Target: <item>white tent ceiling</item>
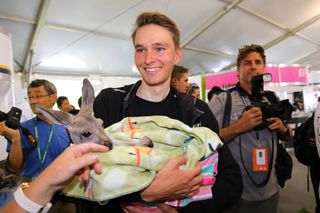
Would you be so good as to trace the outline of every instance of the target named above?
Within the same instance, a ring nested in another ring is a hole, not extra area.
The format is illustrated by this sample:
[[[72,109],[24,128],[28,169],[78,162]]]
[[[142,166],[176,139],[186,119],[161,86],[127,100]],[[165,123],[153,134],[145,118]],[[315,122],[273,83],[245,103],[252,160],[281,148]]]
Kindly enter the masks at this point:
[[[80,74],[100,74],[108,76],[138,76],[133,61],[133,46],[130,38],[135,19],[140,12],[151,11],[158,11],[166,14],[176,21],[181,31],[181,45],[184,49],[183,59],[180,64],[189,68],[192,75],[210,73],[228,70],[234,67],[238,48],[245,44],[256,43],[266,47],[267,63],[278,64],[300,64],[308,66],[310,70],[320,70],[320,0],[314,0],[188,0],[83,0],[0,0],[0,25],[8,30],[12,36],[14,53],[15,71],[25,73],[61,73],[73,75]]]

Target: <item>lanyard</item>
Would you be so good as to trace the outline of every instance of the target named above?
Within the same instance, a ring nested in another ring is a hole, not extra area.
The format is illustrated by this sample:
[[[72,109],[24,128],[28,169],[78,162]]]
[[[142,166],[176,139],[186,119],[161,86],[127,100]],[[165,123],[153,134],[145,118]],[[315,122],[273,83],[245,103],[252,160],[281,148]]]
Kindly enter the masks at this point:
[[[37,119],[35,116],[34,120],[34,124],[36,137],[37,145],[38,159],[39,157],[40,166],[42,169],[44,161],[46,157],[48,150],[49,147],[52,139],[53,131],[54,127],[54,123],[53,122],[50,126],[50,132],[48,140],[46,144],[45,150],[43,156],[41,156],[40,147],[40,143],[38,133]]]

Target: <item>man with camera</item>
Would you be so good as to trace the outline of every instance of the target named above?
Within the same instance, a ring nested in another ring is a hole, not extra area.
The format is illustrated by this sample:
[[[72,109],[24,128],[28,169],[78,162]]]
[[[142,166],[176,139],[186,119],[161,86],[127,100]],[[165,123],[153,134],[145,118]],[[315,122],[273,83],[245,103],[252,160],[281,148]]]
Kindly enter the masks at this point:
[[[251,44],[240,48],[237,60],[237,66],[239,81],[236,86],[227,92],[223,92],[213,97],[209,104],[210,108],[214,114],[220,126],[220,136],[223,142],[228,145],[234,157],[241,168],[244,190],[239,201],[225,212],[240,213],[244,213],[257,212],[262,213],[277,212],[277,208],[279,196],[279,185],[276,177],[274,168],[277,151],[277,144],[279,139],[284,140],[288,140],[291,136],[291,129],[277,116],[267,117],[263,113],[262,106],[271,105],[279,100],[274,93],[269,91],[261,92],[260,104],[255,101],[252,92],[252,77],[263,74],[266,62],[264,50],[260,45]],[[228,107],[231,108],[230,114],[224,118],[224,113]],[[226,103],[229,92],[231,101]]]
[[[11,173],[20,175],[24,177],[28,180],[38,175],[42,171],[57,157],[69,146],[70,140],[67,131],[63,125],[56,124],[51,122],[42,114],[37,112],[34,108],[35,105],[40,105],[47,108],[52,108],[57,100],[57,91],[55,86],[49,81],[42,79],[33,80],[28,87],[27,99],[32,110],[36,117],[21,123],[15,128],[10,127],[10,125],[7,126],[8,122],[4,121],[0,123],[0,135],[5,136],[8,140],[7,151],[9,154],[6,163],[6,169]]]

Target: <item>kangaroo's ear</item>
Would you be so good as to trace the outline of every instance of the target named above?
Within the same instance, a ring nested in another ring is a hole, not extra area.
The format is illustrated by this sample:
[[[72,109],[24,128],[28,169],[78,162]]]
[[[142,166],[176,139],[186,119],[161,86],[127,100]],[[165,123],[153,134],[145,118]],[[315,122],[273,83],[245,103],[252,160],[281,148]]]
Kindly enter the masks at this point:
[[[35,109],[41,113],[50,120],[56,123],[62,124],[68,128],[72,127],[71,126],[71,124],[75,116],[69,113],[55,110],[49,109],[39,105],[37,105],[36,104]]]
[[[84,79],[83,81],[82,94],[82,105],[80,106],[89,106],[91,109],[93,104],[95,96],[94,93],[94,89],[89,80],[88,79]]]

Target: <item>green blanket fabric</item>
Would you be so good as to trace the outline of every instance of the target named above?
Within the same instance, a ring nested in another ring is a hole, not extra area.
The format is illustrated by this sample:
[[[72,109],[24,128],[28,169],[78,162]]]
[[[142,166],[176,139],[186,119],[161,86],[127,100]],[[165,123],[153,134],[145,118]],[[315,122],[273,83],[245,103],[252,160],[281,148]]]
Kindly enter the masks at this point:
[[[96,154],[98,157],[103,170],[102,174],[98,175],[91,171],[89,183],[85,186],[83,183],[79,183],[76,177],[63,191],[66,195],[79,198],[96,201],[104,201],[141,190],[147,187],[153,180],[157,171],[171,159],[184,155],[188,156],[188,163],[180,169],[189,169],[194,167],[198,161],[212,155],[222,144],[217,134],[205,127],[200,127],[192,128],[179,121],[163,116],[150,116],[146,117],[128,117],[104,130],[116,140],[125,142],[128,141],[139,141],[145,136],[151,139],[153,143],[153,148],[137,146],[117,146],[107,153],[100,153]]]

